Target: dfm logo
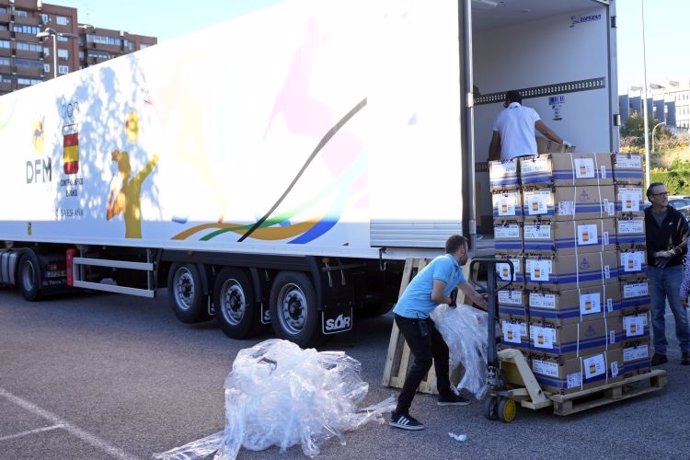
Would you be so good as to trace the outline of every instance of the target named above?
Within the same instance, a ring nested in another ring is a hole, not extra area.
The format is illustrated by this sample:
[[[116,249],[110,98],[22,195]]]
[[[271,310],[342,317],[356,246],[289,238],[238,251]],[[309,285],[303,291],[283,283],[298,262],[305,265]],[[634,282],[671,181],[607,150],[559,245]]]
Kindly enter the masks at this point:
[[[78,170],[78,130],[76,121],[80,112],[78,101],[73,101],[68,103],[63,104],[60,110],[60,117],[62,121],[63,141],[63,166],[65,174],[75,174]],[[46,157],[26,161],[25,166],[25,175],[27,184],[47,183],[52,182],[53,160],[51,156],[44,156]],[[31,134],[34,151],[38,154],[42,154],[44,150],[45,136],[45,130],[46,128],[43,117],[34,124]]]

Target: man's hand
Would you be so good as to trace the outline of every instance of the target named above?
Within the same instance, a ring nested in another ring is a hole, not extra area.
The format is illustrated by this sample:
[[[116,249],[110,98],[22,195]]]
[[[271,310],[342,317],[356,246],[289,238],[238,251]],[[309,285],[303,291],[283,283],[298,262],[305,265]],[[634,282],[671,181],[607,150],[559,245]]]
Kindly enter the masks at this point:
[[[656,258],[663,258],[661,259],[669,258],[669,259],[675,256],[675,252],[672,250],[663,250],[655,253],[654,256]]]
[[[481,295],[477,293],[473,300],[474,304],[475,304],[481,309],[485,311],[489,310],[488,309],[488,294],[485,294]]]
[[[450,301],[447,305],[452,308],[456,308],[457,306],[457,298],[458,290],[456,286],[451,292],[449,298],[450,296]]]
[[[689,306],[688,298],[686,296],[685,298],[681,298],[681,303],[685,308],[689,308],[690,304]]]

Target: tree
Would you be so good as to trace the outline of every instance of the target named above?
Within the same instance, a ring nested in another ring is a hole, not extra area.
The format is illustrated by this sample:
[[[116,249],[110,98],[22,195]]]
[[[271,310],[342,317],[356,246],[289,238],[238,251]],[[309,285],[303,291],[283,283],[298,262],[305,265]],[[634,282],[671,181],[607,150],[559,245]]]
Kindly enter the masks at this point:
[[[630,115],[630,116],[620,130],[621,142],[621,147],[644,147],[644,126],[643,117],[638,113],[636,112]],[[666,139],[672,137],[671,132],[667,129],[662,127],[658,127],[655,133],[655,141],[661,139]],[[657,119],[650,119],[648,122],[648,128],[650,137],[654,127],[661,121]]]

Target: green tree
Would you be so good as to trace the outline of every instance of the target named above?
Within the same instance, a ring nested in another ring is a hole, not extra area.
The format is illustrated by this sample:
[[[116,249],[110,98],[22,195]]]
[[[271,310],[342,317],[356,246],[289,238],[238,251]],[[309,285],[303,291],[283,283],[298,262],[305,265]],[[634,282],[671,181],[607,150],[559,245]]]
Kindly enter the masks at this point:
[[[639,113],[635,112],[629,117],[621,128],[620,132],[621,140],[621,145],[625,147],[644,147],[644,125],[643,118]],[[670,131],[662,126],[657,128],[655,135],[655,142],[658,140],[663,140],[672,137],[672,135]],[[648,125],[649,135],[651,135],[653,128],[661,121],[657,119],[648,119]]]
[[[663,182],[671,195],[690,195],[690,162],[676,158],[673,162],[668,170],[660,169],[656,169],[651,172],[651,178],[652,182]]]

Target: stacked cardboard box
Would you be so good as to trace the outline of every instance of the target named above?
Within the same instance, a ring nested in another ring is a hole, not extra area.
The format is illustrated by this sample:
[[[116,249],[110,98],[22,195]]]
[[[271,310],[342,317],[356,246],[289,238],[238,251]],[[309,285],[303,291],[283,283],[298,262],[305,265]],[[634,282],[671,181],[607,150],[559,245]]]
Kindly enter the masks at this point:
[[[496,251],[497,257],[512,260],[517,269],[511,289],[499,292],[498,299],[503,346],[521,349],[527,355],[537,379],[545,390],[565,394],[621,380],[624,375],[649,370],[648,292],[646,285],[645,243],[642,192],[642,170],[639,156],[586,153],[552,153],[505,162],[490,162],[490,176],[493,196]],[[499,264],[496,271],[499,279],[508,281],[507,267]]]
[[[651,355],[650,336],[650,326],[651,322],[649,289],[646,271],[646,244],[644,226],[644,197],[642,167],[642,158],[640,154],[620,154],[612,156],[612,161],[617,201],[616,205],[617,213],[616,228],[620,262],[620,274],[619,278],[621,298],[621,310],[624,328],[623,351],[624,375],[632,375],[649,371]]]

